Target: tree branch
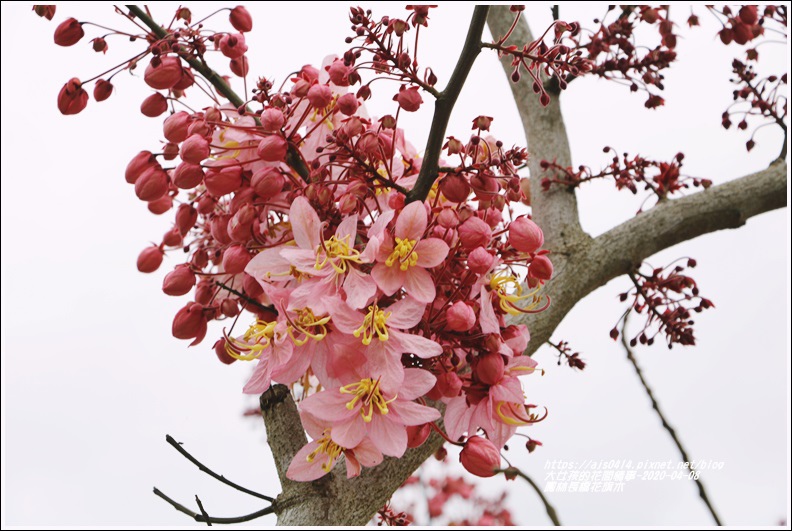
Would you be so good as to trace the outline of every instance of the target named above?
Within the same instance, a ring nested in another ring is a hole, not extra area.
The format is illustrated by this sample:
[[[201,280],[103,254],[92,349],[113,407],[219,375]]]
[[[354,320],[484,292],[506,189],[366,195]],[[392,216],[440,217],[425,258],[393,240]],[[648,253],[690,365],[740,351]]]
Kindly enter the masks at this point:
[[[564,317],[579,300],[616,277],[628,273],[653,254],[676,244],[714,231],[740,227],[752,216],[787,206],[787,166],[785,162],[776,162],[766,169],[682,198],[665,201],[569,252],[552,254],[557,271],[550,283],[553,302],[547,311],[523,317],[520,321],[528,325],[532,336],[527,353],[533,353],[547,340]]]
[[[230,524],[246,522],[274,512],[274,506],[270,506],[250,514],[237,517],[214,517],[207,515],[196,513],[188,508],[172,499],[155,487],[153,487],[153,493],[168,503],[180,512],[189,516],[197,522],[207,523]]]
[[[621,335],[621,342],[626,353],[628,359],[631,363],[645,391],[651,402],[652,407],[660,419],[663,427],[670,435],[679,452],[683,462],[687,463],[691,472],[695,472],[692,462],[677,435],[674,429],[668,422],[643,375],[633,351],[629,345],[627,338],[626,331],[628,318],[625,318],[622,326]],[[700,498],[703,500],[715,522],[719,526],[723,525],[720,520],[718,515],[707,494],[702,480],[699,478],[695,479]]]
[[[463,48],[456,66],[446,87],[438,96],[435,102],[434,114],[420,173],[413,188],[406,198],[407,203],[418,200],[423,201],[427,196],[438,175],[439,160],[449,119],[459,95],[476,58],[481,49],[481,38],[489,9],[487,5],[476,5],[474,11]]]
[[[554,526],[560,526],[562,525],[553,506],[544,495],[540,487],[526,474],[516,467],[508,467],[510,468],[497,470],[496,473],[502,473],[508,477],[511,476],[516,475],[524,479],[537,493],[545,508],[547,514]]]
[[[547,247],[555,252],[565,252],[589,240],[580,225],[575,190],[563,187],[554,187],[547,192],[542,192],[541,181],[544,172],[538,164],[543,160],[555,161],[562,166],[571,166],[571,158],[569,144],[558,97],[553,97],[547,107],[542,106],[537,95],[532,90],[530,76],[524,76],[517,82],[508,81],[522,121],[530,156],[529,160],[532,214],[535,221],[542,227]],[[511,12],[508,5],[491,7],[487,20],[492,36],[496,39],[506,34],[511,27],[515,14]],[[523,15],[505,44],[521,46],[533,41],[533,37]],[[513,69],[510,58],[504,55],[500,60],[508,80]],[[550,293],[554,297],[552,287]]]

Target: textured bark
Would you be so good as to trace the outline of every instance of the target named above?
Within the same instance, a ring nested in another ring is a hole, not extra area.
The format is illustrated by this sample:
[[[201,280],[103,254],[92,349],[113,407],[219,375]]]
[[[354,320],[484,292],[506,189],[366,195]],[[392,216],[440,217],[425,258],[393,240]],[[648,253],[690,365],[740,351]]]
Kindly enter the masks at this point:
[[[533,338],[528,349],[529,355],[546,341],[564,317],[578,301],[610,280],[630,271],[644,259],[668,247],[713,231],[741,226],[752,216],[786,206],[787,163],[777,161],[767,169],[680,199],[666,201],[594,239],[581,230],[574,191],[559,186],[547,193],[541,192],[539,160],[554,160],[563,165],[571,165],[570,150],[557,95],[546,108],[541,106],[529,83],[523,80],[512,87],[532,158],[530,166],[533,216],[544,230],[547,249],[552,249],[556,274],[546,288],[553,301],[548,311],[525,317]],[[341,464],[323,479],[310,483],[296,483],[287,479],[284,474],[292,458],[306,441],[295,404],[285,386],[276,385],[261,397],[262,411],[283,491],[274,504],[279,525],[364,525],[413,471],[439,448],[443,440],[435,434],[420,448],[408,451],[400,460],[388,458],[378,467],[364,470],[359,478],[348,481]],[[514,19],[507,6],[492,6],[487,22],[494,37],[505,34]],[[509,41],[521,45],[532,40],[526,21],[521,20]],[[507,76],[512,72],[509,61],[503,60]]]

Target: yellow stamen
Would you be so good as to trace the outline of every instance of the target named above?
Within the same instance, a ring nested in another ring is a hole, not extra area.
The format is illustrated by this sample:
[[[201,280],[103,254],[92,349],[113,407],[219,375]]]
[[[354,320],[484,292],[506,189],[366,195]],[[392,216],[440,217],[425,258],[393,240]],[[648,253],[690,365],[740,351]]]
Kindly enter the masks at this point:
[[[361,263],[360,252],[350,245],[350,236],[348,235],[338,240],[334,234],[329,240],[325,240],[322,245],[317,248],[315,269],[320,270],[329,263],[336,273],[340,275],[346,273],[348,269],[347,262]]]
[[[526,405],[518,403],[499,401],[496,406],[496,412],[500,419],[506,424],[516,426],[523,426],[543,421],[547,414],[540,418],[536,413],[530,413]]]
[[[275,335],[276,321],[268,322],[261,320],[257,320],[247,331],[240,340],[228,337],[226,343],[226,352],[235,359],[249,361],[259,358],[264,350],[270,346]]]
[[[296,346],[303,346],[310,338],[320,342],[327,334],[327,329],[325,325],[330,321],[330,316],[319,317],[315,316],[312,310],[308,307],[295,310],[296,318],[287,318],[290,324],[288,331],[291,338]],[[295,337],[295,330],[303,336],[301,337]]]
[[[490,288],[496,293],[500,300],[500,306],[503,311],[512,315],[518,315],[521,313],[530,313],[537,309],[542,302],[542,297],[537,294],[541,287],[540,285],[525,295],[521,295],[523,290],[521,285],[517,278],[504,272],[493,275],[490,281]],[[526,299],[531,299],[531,302],[525,306],[517,306],[517,303]]]
[[[363,325],[353,332],[354,337],[359,337],[363,335],[362,344],[369,345],[376,334],[380,341],[388,341],[389,335],[387,325],[387,319],[391,316],[392,312],[387,312],[380,310],[376,304],[368,307],[368,312],[364,318]]]
[[[371,422],[374,412],[375,406],[381,415],[387,415],[389,411],[388,404],[396,400],[398,395],[394,395],[392,399],[386,400],[383,396],[379,386],[379,379],[375,380],[368,378],[355,383],[344,386],[340,388],[340,393],[356,395],[346,405],[347,409],[352,410],[358,401],[361,400],[361,407],[360,412],[364,422]]]
[[[400,270],[405,271],[411,266],[415,266],[417,263],[418,257],[417,253],[413,250],[417,242],[416,240],[403,239],[395,237],[396,245],[393,251],[386,260],[385,264],[389,267],[393,266],[398,261],[400,264]]]
[[[332,441],[330,437],[330,429],[326,429],[320,439],[316,441],[319,446],[305,458],[308,463],[313,462],[319,454],[325,454],[327,458],[326,462],[322,464],[322,469],[326,472],[330,472],[335,461],[341,454],[344,449]]]

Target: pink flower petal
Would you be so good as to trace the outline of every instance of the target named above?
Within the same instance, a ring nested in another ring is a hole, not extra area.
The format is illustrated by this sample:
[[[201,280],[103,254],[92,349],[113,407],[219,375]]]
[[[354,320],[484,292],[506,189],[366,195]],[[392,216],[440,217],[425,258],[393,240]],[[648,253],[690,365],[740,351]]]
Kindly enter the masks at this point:
[[[245,385],[243,389],[243,393],[248,394],[260,394],[266,391],[271,386],[271,369],[270,360],[267,358],[261,358],[258,363],[251,377]]]
[[[321,223],[317,214],[310,204],[308,200],[299,195],[293,202],[290,209],[289,217],[295,241],[300,248],[315,251],[320,244],[320,231]]]
[[[290,270],[290,263],[279,254],[282,247],[274,247],[263,251],[254,256],[245,268],[245,272],[253,277],[260,282],[287,280],[291,277],[285,276]]]
[[[437,378],[427,370],[415,368],[406,368],[404,371],[404,381],[400,389],[398,390],[399,398],[405,400],[413,400],[424,395],[434,387]]]
[[[411,297],[405,297],[385,309],[386,312],[391,312],[391,316],[388,318],[387,325],[390,327],[405,330],[413,327],[420,323],[423,318],[426,304],[418,301]]]
[[[316,455],[312,462],[308,462],[307,458],[311,452],[315,451],[319,446],[316,441],[312,441],[299,450],[292,460],[287,472],[286,476],[293,481],[312,481],[321,477],[328,473],[321,467],[326,463],[328,456],[324,453]]]
[[[369,300],[376,294],[377,286],[371,275],[365,274],[353,268],[348,271],[343,287],[347,297],[346,301],[352,308],[359,309],[365,307]]]
[[[363,420],[359,412],[355,410],[356,415],[338,422],[334,422],[331,429],[331,439],[340,446],[346,448],[353,448],[359,444],[366,435],[366,424]]]
[[[398,341],[398,347],[394,345],[390,348],[395,348],[397,352],[404,353],[410,353],[424,359],[439,356],[443,351],[441,346],[436,342],[419,335],[405,333],[392,329],[390,332],[391,337]]]
[[[401,288],[404,284],[407,272],[401,270],[398,265],[392,267],[388,267],[383,263],[378,263],[373,267],[371,274],[379,288],[388,296],[392,295]],[[434,288],[432,285],[432,290],[434,294]],[[433,294],[432,299],[435,298]]]
[[[449,252],[449,247],[447,243],[438,238],[429,238],[421,240],[417,243],[414,249],[417,255],[417,266],[427,268],[435,267],[444,261]]]
[[[423,235],[427,226],[427,218],[426,209],[423,202],[415,201],[404,207],[396,222],[395,232],[395,236],[402,239],[419,240]]]
[[[411,267],[405,272],[404,285],[405,291],[417,300],[424,303],[431,303],[436,297],[436,289],[431,276],[426,270],[418,267]],[[393,269],[398,269],[398,267],[394,267]]]
[[[354,450],[355,457],[364,467],[373,467],[379,465],[383,460],[383,456],[382,454],[373,443],[370,438],[366,437],[361,442]]]
[[[351,410],[347,409],[346,405],[353,397],[347,394],[343,394],[337,390],[326,390],[310,396],[301,402],[300,409],[305,411],[321,420],[332,422],[338,421],[359,415],[359,407]]]
[[[451,440],[456,441],[468,431],[468,427],[472,413],[472,411],[466,402],[466,398],[462,396],[450,400],[447,404],[444,416],[444,424],[447,434]]]
[[[479,320],[482,332],[486,334],[500,334],[500,328],[492,304],[492,295],[486,288],[486,286],[482,286],[481,289],[480,305]]]
[[[440,413],[437,409],[410,401],[398,400],[391,404],[393,411],[405,426],[415,426],[436,420],[440,417]]]
[[[347,238],[350,246],[353,246],[355,242],[357,231],[357,225],[358,219],[357,215],[353,215],[344,219],[339,225],[336,231],[336,238],[340,240]]]
[[[375,414],[369,424],[369,433],[372,441],[377,448],[385,455],[396,457],[401,457],[405,452],[407,445],[407,436],[405,427],[389,420],[387,415],[383,415]]]
[[[279,254],[290,264],[295,266],[300,271],[314,275],[328,274],[328,272],[323,270],[318,270],[315,268],[316,262],[316,255],[315,251],[291,246],[282,246]],[[276,277],[272,280],[287,280],[292,277],[285,276],[280,278]],[[287,272],[290,270],[287,268]]]
[[[346,334],[351,334],[362,326],[364,319],[364,315],[360,312],[353,309],[345,302],[338,297],[329,302],[328,306],[331,317],[331,321],[337,329]]]

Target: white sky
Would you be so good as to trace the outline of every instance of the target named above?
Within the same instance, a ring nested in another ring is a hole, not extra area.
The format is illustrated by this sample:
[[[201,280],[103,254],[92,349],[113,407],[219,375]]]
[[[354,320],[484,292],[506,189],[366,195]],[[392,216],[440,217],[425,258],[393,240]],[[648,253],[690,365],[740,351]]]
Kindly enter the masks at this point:
[[[2,289],[3,525],[189,525],[191,521],[151,494],[152,485],[190,506],[198,493],[211,515],[229,516],[258,510],[257,501],[208,479],[163,441],[168,432],[208,466],[249,487],[273,495],[280,491],[260,421],[240,416],[252,402],[240,394],[250,366],[218,364],[211,349],[213,333],[196,349],[170,336],[171,319],[187,299],[167,297],[160,290],[162,278],[178,260],[168,258],[160,272],[144,276],[134,268],[138,252],[169,229],[172,216],[153,217],[122,178],[127,161],[140,150],[158,146],[162,121],[143,117],[136,109],[149,91],[141,81],[117,75],[115,95],[73,117],[58,114],[55,95],[70,77],[88,78],[126,57],[122,40],[111,40],[108,56],[93,54],[88,43],[96,29],[73,49],[55,47],[51,36],[57,24],[69,16],[126,28],[109,5],[61,5],[52,23],[34,16],[28,4],[2,3]],[[637,350],[645,375],[693,458],[724,462],[723,470],[702,472],[712,501],[728,525],[772,525],[789,516],[789,212],[785,209],[751,219],[743,229],[708,235],[666,251],[650,261],[661,266],[680,256],[695,256],[700,289],[718,306],[697,318],[698,348],[668,350],[662,345]],[[719,116],[731,99],[730,58],[737,52],[713,39],[714,29],[699,6],[705,28],[679,39],[679,64],[667,74],[666,107],[652,113],[643,109],[643,97],[596,80],[576,80],[562,100],[575,164],[603,165],[602,145],[663,159],[684,150],[686,173],[722,182],[763,168],[779,153],[780,136],[766,128],[750,156],[744,151],[745,133],[721,130]],[[529,432],[545,446],[528,457],[517,441],[509,457],[542,485],[546,461],[595,459],[678,460],[674,446],[656,418],[621,349],[607,335],[622,310],[615,296],[626,285],[622,278],[591,295],[571,312],[553,337],[570,341],[589,364],[582,374],[555,365],[555,355],[543,348],[536,355],[548,374],[526,380],[528,401],[548,406],[551,416]],[[252,73],[278,80],[307,62],[318,66],[325,55],[342,52],[348,28],[345,4],[269,5],[251,8],[255,28],[248,38]],[[563,523],[580,525],[709,525],[710,518],[690,481],[629,482],[622,494],[549,493]],[[476,114],[494,115],[493,132],[508,145],[525,143],[507,84],[494,56],[485,53],[478,59],[447,132],[465,138]],[[447,3],[433,12],[419,60],[436,71],[442,87],[453,66],[473,7]],[[583,227],[597,235],[634,214],[639,201],[606,185],[585,187],[580,198]],[[508,489],[516,522],[527,525],[549,524],[536,495],[526,484],[493,479],[483,482],[489,492]],[[428,107],[402,123],[415,146],[423,146],[432,110]],[[778,73],[789,61],[788,49],[759,48]],[[549,8],[532,5],[527,12],[535,32],[549,23]],[[579,15],[562,6],[561,18],[588,21],[605,8]],[[390,112],[390,97],[383,91],[382,103],[368,106],[372,115]],[[163,3],[153,9],[159,20],[169,19],[177,4]],[[671,8],[679,24],[687,18],[687,6]],[[404,6],[393,3],[386,12],[396,16]],[[226,29],[225,14],[213,26]],[[196,19],[207,12],[196,6]]]

